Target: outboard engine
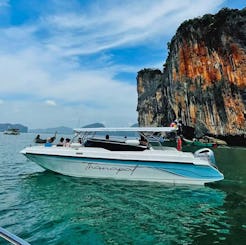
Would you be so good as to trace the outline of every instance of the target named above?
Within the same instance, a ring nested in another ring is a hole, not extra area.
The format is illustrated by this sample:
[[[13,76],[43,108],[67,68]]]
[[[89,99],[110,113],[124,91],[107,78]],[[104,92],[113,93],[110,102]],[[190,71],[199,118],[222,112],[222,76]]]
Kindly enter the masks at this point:
[[[216,163],[213,151],[211,149],[207,148],[204,148],[197,150],[194,154],[195,157],[204,158],[208,160],[209,160],[209,161],[211,164],[216,166]]]

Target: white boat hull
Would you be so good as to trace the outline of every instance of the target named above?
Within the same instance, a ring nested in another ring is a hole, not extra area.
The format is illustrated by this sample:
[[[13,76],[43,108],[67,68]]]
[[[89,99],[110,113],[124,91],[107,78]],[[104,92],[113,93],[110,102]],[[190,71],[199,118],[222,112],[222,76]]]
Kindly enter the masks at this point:
[[[102,149],[94,149],[82,147],[78,149],[63,148],[55,147],[31,147],[23,150],[22,152],[25,156],[45,169],[61,174],[76,177],[99,178],[110,178],[124,180],[146,181],[179,184],[193,184],[202,185],[205,183],[217,181],[223,179],[223,175],[214,167],[208,164],[203,160],[199,159],[199,164],[193,164],[194,158],[191,153],[180,153],[182,157],[182,162],[179,156],[179,152],[175,151],[165,152],[159,151],[129,152],[112,152]]]

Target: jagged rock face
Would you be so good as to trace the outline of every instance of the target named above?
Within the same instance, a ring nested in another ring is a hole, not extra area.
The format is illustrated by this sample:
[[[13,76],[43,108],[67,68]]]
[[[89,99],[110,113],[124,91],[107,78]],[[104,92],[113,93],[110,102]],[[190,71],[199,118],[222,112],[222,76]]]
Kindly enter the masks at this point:
[[[144,126],[154,126],[167,125],[166,118],[175,118],[175,114],[168,100],[167,91],[168,91],[168,87],[163,86],[163,74],[160,70],[156,69],[155,70],[149,69],[145,69],[138,72],[137,80],[138,84],[137,86],[138,96],[138,105],[137,109],[138,113],[138,121],[139,125]]]
[[[159,70],[144,69],[138,73],[138,84],[137,88],[138,92],[138,107],[137,109],[139,113],[139,117],[138,119],[139,125],[151,126],[157,126],[163,123],[164,115],[164,111],[163,107],[164,107],[163,101],[164,95],[163,97],[162,80],[162,72]]]
[[[159,71],[146,69],[139,72],[137,77],[139,98],[138,101],[139,125],[167,125],[175,118],[180,118],[185,125],[195,127],[197,132],[202,131],[207,133],[224,135],[227,134],[241,134],[245,132],[246,126],[246,13],[246,9],[240,11],[224,9],[220,11],[217,15],[206,15],[201,18],[184,22],[178,29],[176,34],[169,45],[169,54],[162,75]]]

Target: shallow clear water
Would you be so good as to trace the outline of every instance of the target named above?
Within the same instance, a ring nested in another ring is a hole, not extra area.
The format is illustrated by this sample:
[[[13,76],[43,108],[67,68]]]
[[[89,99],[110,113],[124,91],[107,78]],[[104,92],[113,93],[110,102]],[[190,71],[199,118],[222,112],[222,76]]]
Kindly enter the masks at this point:
[[[246,244],[246,148],[230,148],[216,149],[215,153],[219,168],[225,174],[225,180],[205,187],[191,187],[166,185],[155,183],[138,182],[75,178],[63,176],[45,171],[33,163],[27,160],[18,152],[33,141],[34,134],[22,134],[18,136],[0,135],[0,226],[21,237],[32,244],[114,244]],[[0,238],[0,244],[8,244],[6,243]]]

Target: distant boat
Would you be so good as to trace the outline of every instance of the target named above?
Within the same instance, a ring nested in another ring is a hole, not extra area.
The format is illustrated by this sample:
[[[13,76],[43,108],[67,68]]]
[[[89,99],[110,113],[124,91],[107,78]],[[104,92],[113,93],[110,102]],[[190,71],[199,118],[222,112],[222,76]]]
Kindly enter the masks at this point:
[[[3,133],[7,135],[19,135],[20,133],[19,129],[15,128],[10,128],[6,130],[3,132]]]
[[[187,138],[182,138],[182,139],[184,143],[184,144],[189,145],[203,147],[215,147],[218,145],[215,143],[209,142],[205,142],[197,139],[191,140],[185,139]]]
[[[223,140],[219,139],[209,136],[204,136],[203,138],[206,140],[211,143],[214,143],[218,145],[227,145],[227,142]]]
[[[184,146],[188,146],[205,147],[209,147],[224,146],[228,144],[223,140],[218,139],[213,137],[207,136],[205,136],[201,139],[197,139],[189,140],[183,137],[181,137],[183,145]],[[164,146],[172,147],[176,147],[177,145],[177,137],[170,139],[168,138],[164,138],[161,143]]]
[[[200,149],[194,153],[178,151],[175,147],[163,147],[155,135],[156,132],[172,132],[174,128],[164,128],[138,127],[136,128],[85,128],[75,129],[75,136],[69,146],[65,147],[50,144],[46,144],[39,146],[33,146],[27,147],[20,152],[33,161],[45,169],[68,176],[94,178],[110,178],[128,180],[137,180],[178,184],[195,184],[202,185],[205,183],[222,180],[225,176],[218,170],[216,166],[213,152],[207,148]],[[125,138],[120,141],[112,139],[108,135],[103,139],[94,137],[96,132],[138,132],[141,139],[131,139]],[[82,143],[78,143],[78,139],[82,139]]]

